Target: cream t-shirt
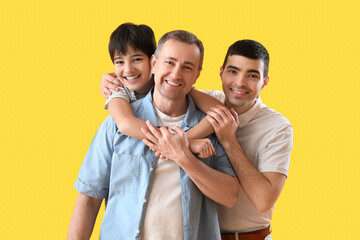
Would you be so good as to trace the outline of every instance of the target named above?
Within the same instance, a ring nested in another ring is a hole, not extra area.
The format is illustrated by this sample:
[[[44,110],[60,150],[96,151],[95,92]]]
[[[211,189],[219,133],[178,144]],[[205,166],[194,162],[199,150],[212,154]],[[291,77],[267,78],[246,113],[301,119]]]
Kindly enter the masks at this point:
[[[157,240],[161,239],[172,240],[178,240],[183,239],[183,220],[181,195],[180,176],[180,170],[178,165],[174,161],[162,159],[159,158],[152,187],[145,217],[144,228],[142,240]],[[180,126],[186,116],[184,115],[177,117],[169,117],[163,113],[154,106],[156,117],[157,115],[157,120],[160,126]]]

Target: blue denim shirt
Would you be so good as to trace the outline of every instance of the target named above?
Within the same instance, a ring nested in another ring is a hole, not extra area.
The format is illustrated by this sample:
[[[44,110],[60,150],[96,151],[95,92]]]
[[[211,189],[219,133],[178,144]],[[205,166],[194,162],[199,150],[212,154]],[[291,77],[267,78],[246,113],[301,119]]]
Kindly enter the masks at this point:
[[[74,187],[81,193],[99,199],[107,199],[107,205],[101,227],[100,239],[117,239],[121,240],[136,239],[141,239],[147,205],[147,200],[150,194],[158,159],[141,140],[129,137],[119,132],[113,119],[109,116],[101,125],[92,142],[81,167],[79,175]],[[215,204],[201,192],[184,171],[180,168],[180,178],[183,216],[184,240],[191,240],[220,240],[220,232]],[[235,176],[234,172],[222,147],[213,134],[210,138],[217,154],[206,159],[199,159],[209,166],[222,172]],[[132,103],[132,107],[134,114],[137,118],[150,120],[156,127],[158,125],[153,107],[151,91],[147,96]],[[181,127],[185,131],[193,127],[206,115],[196,108],[190,97],[188,95],[188,109]]]

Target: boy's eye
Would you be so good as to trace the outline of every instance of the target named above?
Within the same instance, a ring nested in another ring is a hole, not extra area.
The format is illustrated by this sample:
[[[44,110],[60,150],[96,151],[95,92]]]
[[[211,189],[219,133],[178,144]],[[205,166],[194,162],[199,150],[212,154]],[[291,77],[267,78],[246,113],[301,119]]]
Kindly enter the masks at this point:
[[[125,61],[117,60],[116,59],[115,64],[123,64],[124,62]]]
[[[140,58],[136,58],[135,57],[134,62],[138,62],[144,59]]]

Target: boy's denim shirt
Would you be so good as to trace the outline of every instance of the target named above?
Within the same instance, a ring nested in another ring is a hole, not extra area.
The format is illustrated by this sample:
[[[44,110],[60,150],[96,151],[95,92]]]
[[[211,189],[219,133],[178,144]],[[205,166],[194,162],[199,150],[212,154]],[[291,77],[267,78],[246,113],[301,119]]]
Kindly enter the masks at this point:
[[[107,204],[101,227],[100,239],[117,239],[121,240],[128,239],[141,239],[147,203],[150,193],[158,160],[154,153],[140,140],[129,137],[119,132],[113,119],[109,116],[102,124],[96,134],[87,153],[80,170],[78,178],[74,186],[80,193],[99,199],[107,199]],[[215,204],[201,192],[184,171],[180,168],[180,179],[182,200],[184,240],[201,240],[220,239],[220,232]],[[212,168],[225,173],[236,176],[221,145],[220,145],[214,134],[209,137],[216,151],[216,155],[200,160]],[[147,96],[132,103],[133,112],[136,117],[145,120],[150,120],[154,125],[158,126],[152,102],[152,90]],[[193,127],[205,117],[204,113],[197,109],[191,98],[187,96],[189,106],[181,128],[185,131]]]

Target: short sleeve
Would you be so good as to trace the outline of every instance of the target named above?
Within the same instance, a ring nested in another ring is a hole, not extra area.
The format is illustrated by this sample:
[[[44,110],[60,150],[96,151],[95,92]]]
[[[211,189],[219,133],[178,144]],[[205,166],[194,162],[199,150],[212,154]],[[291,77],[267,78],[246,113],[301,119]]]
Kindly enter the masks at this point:
[[[110,90],[112,93],[106,101],[105,104],[104,109],[108,110],[108,104],[112,99],[116,98],[120,98],[124,99],[130,103],[136,100],[136,97],[134,91],[128,89],[123,87],[119,87],[119,91],[114,91],[110,89]]]
[[[292,149],[293,143],[293,129],[291,125],[286,127],[278,130],[274,135],[268,142],[264,143],[265,145],[260,149],[263,149],[261,153],[259,153],[258,170],[261,172],[276,172],[281,173],[288,176],[288,172],[290,163],[290,154]]]
[[[79,173],[78,178],[75,183],[74,188],[85,195],[99,199],[108,198],[111,167],[111,163],[113,155],[114,148],[113,147],[114,138],[116,133],[116,126],[114,122],[110,116],[102,123],[102,124],[98,130],[88,150],[82,165]]]

